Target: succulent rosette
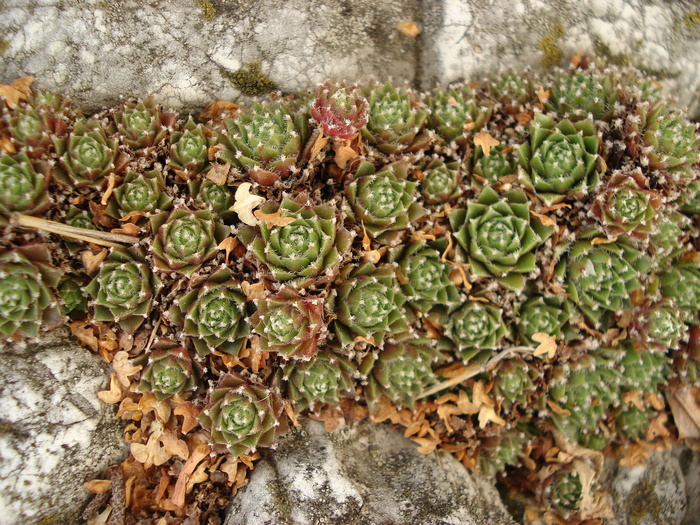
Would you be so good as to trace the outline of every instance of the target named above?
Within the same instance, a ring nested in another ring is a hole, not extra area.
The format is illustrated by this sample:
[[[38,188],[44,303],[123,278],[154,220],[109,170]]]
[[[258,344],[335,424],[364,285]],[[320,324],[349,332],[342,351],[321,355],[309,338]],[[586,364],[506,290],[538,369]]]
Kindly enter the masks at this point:
[[[657,212],[662,203],[663,199],[659,193],[646,189],[646,179],[640,170],[623,172],[615,172],[593,202],[591,213],[601,224],[610,236],[629,235],[642,240],[647,238],[657,223]]]
[[[370,108],[367,125],[361,130],[363,138],[380,152],[386,155],[392,155],[414,153],[426,149],[430,142],[430,138],[424,129],[428,116],[428,108],[421,103],[413,91],[404,87],[394,88],[389,82],[383,86],[373,85],[363,92],[368,99]]]
[[[556,111],[560,116],[573,120],[592,118],[610,122],[614,115],[614,108],[619,96],[619,91],[614,87],[618,80],[611,71],[582,70],[575,70],[566,74],[557,76],[550,89],[550,96],[544,106],[550,111]]]
[[[674,301],[670,299],[655,300],[648,298],[636,306],[632,313],[630,323],[627,329],[629,335],[637,345],[647,349],[678,350],[682,341],[686,341],[688,337],[688,328],[685,322],[689,316],[687,311],[682,310],[676,306]]]
[[[175,113],[163,113],[151,96],[143,100],[129,100],[117,111],[113,115],[120,136],[121,142],[133,151],[137,151],[143,155],[147,149],[161,144],[166,138],[175,125],[177,117]]]
[[[52,114],[38,112],[30,105],[17,107],[9,119],[9,128],[12,143],[23,151],[29,158],[38,159],[52,152],[54,148],[52,137],[55,131],[58,136],[65,136],[65,122],[61,119],[56,119]]]
[[[199,355],[208,355],[212,349],[233,355],[238,355],[244,344],[251,329],[248,319],[251,307],[247,302],[246,297],[237,282],[232,279],[232,274],[227,268],[213,273],[208,279],[180,297],[176,304],[169,311],[169,317],[175,323],[184,327],[184,333],[192,338]]]
[[[226,185],[219,185],[212,181],[207,179],[189,181],[188,186],[190,191],[190,195],[194,198],[194,202],[199,206],[210,211],[214,214],[222,219],[227,220],[233,217],[234,213],[230,209],[234,203],[234,195],[230,188]]]
[[[558,339],[564,334],[564,327],[573,315],[568,302],[559,296],[548,297],[542,296],[535,296],[528,299],[523,303],[516,307],[516,316],[517,330],[524,345],[535,345],[540,344],[531,338],[538,333],[543,333]]]
[[[51,257],[47,246],[40,244],[29,244],[10,250],[0,250],[0,334],[3,339],[21,339],[25,337],[36,337],[42,328],[48,329],[58,325],[62,320],[51,290],[58,282],[61,272],[51,264]]]
[[[535,390],[535,386],[533,380],[539,372],[532,368],[524,360],[517,358],[503,359],[493,373],[493,390],[496,400],[500,401],[502,409],[506,413],[510,411],[511,407],[516,404],[527,406],[528,396],[533,394]]]
[[[310,106],[310,115],[320,125],[325,135],[346,140],[353,138],[367,122],[369,107],[369,103],[359,92],[357,86],[348,86],[340,82],[327,82],[318,86],[315,98]]]
[[[681,194],[679,201],[679,207],[682,212],[691,215],[696,215],[700,214],[700,180],[692,181],[687,185],[680,188]]]
[[[521,107],[530,102],[535,96],[535,87],[530,75],[519,72],[510,71],[501,75],[491,77],[487,83],[487,90],[495,100],[501,103],[506,113],[514,113],[521,110]]]
[[[536,114],[530,128],[530,143],[522,144],[517,151],[519,163],[519,179],[526,188],[536,192],[539,198],[548,205],[560,202],[567,198],[573,198],[588,193],[597,186],[599,179],[597,163],[600,140],[597,135],[593,124],[589,119],[573,123],[568,120],[562,120],[557,123],[551,118],[542,114]]]
[[[75,125],[71,133],[64,139],[54,138],[56,150],[59,156],[60,168],[56,173],[57,179],[66,184],[71,184],[77,187],[90,187],[100,189],[106,182],[106,177],[110,174],[119,174],[125,169],[129,161],[128,155],[119,152],[118,144],[108,133],[98,120],[79,120]]]
[[[462,147],[466,146],[468,135],[479,131],[489,119],[493,110],[492,103],[487,99],[479,101],[475,91],[467,87],[448,89],[438,88],[428,97],[427,102],[430,109],[428,124],[430,128],[436,131],[438,135],[448,143],[454,141],[457,145]]]
[[[260,346],[262,350],[269,352],[276,352],[288,359],[307,360],[311,359],[317,352],[319,343],[325,338],[326,330],[326,325],[324,321],[324,309],[322,299],[308,295],[303,296],[293,288],[285,287],[278,293],[259,300],[257,304],[258,311],[250,318],[255,331],[261,336]]]
[[[421,312],[426,312],[436,305],[449,307],[460,303],[459,292],[449,277],[452,267],[449,263],[441,259],[441,254],[433,248],[429,247],[425,241],[418,241],[407,245],[400,245],[390,250],[389,262],[394,262],[398,264],[397,275],[408,303],[415,309]]]
[[[458,353],[464,362],[467,362],[482,351],[497,348],[505,337],[507,333],[507,329],[503,319],[501,310],[494,305],[485,302],[473,300],[466,303],[458,310],[451,315],[446,330],[446,334],[456,345]]]
[[[149,213],[167,210],[172,205],[172,199],[164,192],[165,184],[162,174],[160,170],[154,170],[143,173],[128,171],[121,185],[114,190],[112,199],[108,205],[107,212],[115,218],[120,218],[134,211]]]
[[[563,467],[548,479],[546,481],[546,497],[554,509],[560,514],[565,517],[569,517],[580,511],[580,505],[583,495],[583,488],[578,471],[569,465]]]
[[[279,212],[282,219],[294,219],[269,225],[263,220],[257,228],[242,229],[238,236],[241,241],[248,246],[258,261],[265,264],[274,278],[296,287],[302,287],[314,280],[331,278],[337,271],[338,267],[350,248],[352,237],[348,231],[338,225],[338,221],[334,209],[324,205],[312,207],[285,198],[277,209],[275,205],[263,206],[260,210],[268,214]]]
[[[201,425],[211,433],[212,441],[218,449],[226,449],[235,456],[255,451],[258,447],[271,447],[275,442],[276,438],[287,430],[288,426],[283,413],[285,402],[276,391],[261,384],[246,379],[238,374],[230,373],[223,376],[209,394],[208,403],[199,418]]]
[[[256,102],[251,109],[241,112],[236,119],[226,119],[227,132],[220,134],[219,141],[227,148],[219,152],[219,157],[248,174],[252,180],[264,186],[270,186],[279,180],[284,179],[299,170],[299,159],[309,136],[308,114],[301,112],[293,116],[288,107],[280,103],[264,106]]]
[[[551,418],[559,430],[567,437],[576,441],[586,448],[600,449],[610,440],[603,435],[600,425],[608,415],[608,409],[619,404],[622,377],[619,371],[622,354],[619,350],[603,349],[591,353],[578,355],[572,360],[558,364],[553,368],[547,396],[551,401],[571,413],[565,416],[561,411],[552,412]]]
[[[40,214],[50,206],[48,191],[48,186],[50,179],[50,173],[47,167],[37,172],[28,156],[23,151],[14,155],[0,154],[0,224],[5,223],[8,216],[14,212],[18,212],[30,215]]]
[[[81,228],[97,230],[97,228],[93,222],[91,214],[88,211],[82,210],[74,206],[71,206],[66,214],[64,221],[68,225]]]
[[[355,366],[346,358],[333,351],[331,347],[323,347],[310,361],[291,360],[283,365],[283,379],[287,385],[289,396],[296,410],[301,411],[308,407],[315,411],[322,403],[337,405],[341,397],[354,395],[354,376],[356,372]]]
[[[448,216],[457,241],[468,257],[472,272],[479,277],[492,276],[509,289],[518,290],[522,289],[525,283],[524,274],[532,272],[536,269],[535,249],[540,246],[551,236],[553,229],[530,217],[530,206],[526,194],[519,190],[511,190],[500,196],[490,187],[485,187],[476,201],[469,201],[466,210],[457,209]]]
[[[496,474],[505,470],[506,466],[511,466],[516,467],[520,465],[520,457],[524,456],[523,448],[530,441],[526,433],[517,427],[503,431],[496,436],[490,436],[481,440],[481,448],[478,460],[478,465],[480,473],[490,478],[496,476]]]
[[[696,262],[678,262],[669,269],[661,274],[659,278],[662,296],[673,300],[678,308],[686,311],[693,316],[693,320],[697,319],[697,313],[700,308],[700,265]]]
[[[167,162],[180,176],[184,180],[189,180],[196,174],[204,172],[210,165],[209,150],[216,142],[216,138],[213,132],[204,126],[195,124],[194,120],[190,117],[181,131],[175,131],[171,133],[170,142],[170,155]]]
[[[373,340],[380,347],[386,334],[396,334],[407,330],[407,324],[404,318],[403,306],[406,299],[398,285],[393,268],[388,266],[375,267],[372,263],[366,263],[354,268],[346,266],[337,287],[332,291],[327,303],[328,310],[337,317],[333,323],[335,334],[342,345],[349,345],[358,337]]]
[[[78,275],[68,275],[61,278],[56,287],[58,294],[60,311],[62,315],[66,315],[72,318],[81,316],[85,314],[87,310],[87,298],[83,292],[84,284]]]
[[[118,322],[122,329],[130,333],[136,331],[143,323],[151,312],[155,297],[160,288],[160,281],[151,271],[141,254],[134,250],[114,249],[100,266],[99,273],[86,288],[87,293],[93,298],[94,314],[94,321]]]
[[[656,224],[656,228],[652,230],[650,237],[649,250],[653,257],[653,261],[658,268],[668,268],[669,263],[680,256],[688,247],[689,236],[691,232],[692,222],[688,217],[679,212],[663,213],[658,219]]]
[[[189,277],[207,261],[213,258],[220,251],[218,246],[230,233],[229,228],[215,221],[213,215],[207,211],[191,211],[183,209],[179,209],[171,212],[152,216],[151,221],[152,229],[156,234],[151,249],[155,259],[156,266],[160,271],[167,272],[177,271]]]
[[[641,287],[640,279],[652,265],[650,259],[636,250],[620,242],[595,245],[589,242],[581,241],[570,247],[566,258],[556,265],[556,273],[562,279],[571,300],[597,327],[605,310],[616,313],[631,310],[630,292]]]
[[[462,193],[462,189],[459,184],[460,179],[459,162],[444,163],[441,159],[435,159],[426,168],[423,172],[420,187],[421,194],[425,203],[430,204],[440,204],[452,201],[459,197]]]
[[[388,165],[378,173],[374,174],[374,167],[368,162],[363,162],[358,167],[353,182],[346,187],[347,202],[344,207],[347,214],[358,224],[362,224],[367,234],[381,242],[383,240],[389,242],[395,238],[389,232],[406,229],[411,223],[425,214],[425,210],[416,200],[416,183],[406,180],[410,166],[402,161]]]
[[[516,174],[518,165],[517,159],[512,146],[505,144],[500,144],[490,149],[489,155],[485,155],[482,147],[478,145],[475,149],[472,162],[472,181],[479,187],[490,184],[496,183],[504,177]]]
[[[176,396],[186,398],[199,387],[200,373],[196,364],[186,349],[181,346],[169,349],[156,349],[151,352],[148,359],[148,364],[142,373],[139,385],[139,391],[153,393],[159,401]]]
[[[700,160],[700,136],[697,131],[697,125],[690,122],[679,113],[674,112],[667,114],[652,110],[650,114],[643,132],[642,140],[644,147],[644,154],[648,159],[651,169],[668,170],[678,170],[696,163]]]
[[[431,346],[431,341],[426,339],[416,339],[409,342],[403,342],[395,344],[386,344],[382,350],[368,354],[363,361],[360,367],[360,373],[368,378],[364,392],[371,410],[376,409],[377,401],[382,397],[387,398],[398,405],[414,407],[415,400],[422,391],[436,381],[436,376],[432,369],[432,364],[443,359],[439,351]]]

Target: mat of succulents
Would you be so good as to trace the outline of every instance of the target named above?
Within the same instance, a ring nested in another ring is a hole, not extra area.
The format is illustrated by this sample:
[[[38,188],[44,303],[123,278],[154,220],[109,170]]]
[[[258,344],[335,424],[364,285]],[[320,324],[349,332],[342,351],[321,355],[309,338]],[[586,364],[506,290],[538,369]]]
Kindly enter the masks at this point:
[[[118,406],[132,454],[85,488],[95,494],[83,517],[120,523],[215,523],[260,457],[303,415],[324,421],[328,430],[364,417],[401,426],[423,454],[445,453],[531,499],[524,519],[552,523],[597,523],[611,514],[610,499],[598,483],[605,455],[629,465],[641,464],[653,448],[700,439],[699,257],[700,137],[696,127],[662,97],[659,84],[632,69],[606,68],[579,54],[567,69],[540,76],[521,71],[423,93],[388,83],[357,86],[330,81],[307,93],[274,96],[249,108],[215,100],[197,119],[182,118],[148,100],[131,100],[88,117],[61,95],[31,91],[31,77],[0,87],[0,224],[0,330],[4,338],[21,341],[64,322],[82,343],[110,363],[113,371],[101,400]]]

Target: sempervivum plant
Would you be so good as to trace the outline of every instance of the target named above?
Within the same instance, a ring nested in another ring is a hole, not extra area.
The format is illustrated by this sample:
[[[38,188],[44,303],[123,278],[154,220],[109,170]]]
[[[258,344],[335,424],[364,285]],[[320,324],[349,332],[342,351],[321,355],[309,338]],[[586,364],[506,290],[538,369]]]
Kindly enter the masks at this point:
[[[605,74],[596,70],[578,71],[565,75],[559,75],[552,85],[549,98],[546,104],[547,109],[555,111],[564,117],[573,120],[578,120],[592,117],[610,122],[614,114],[614,106],[620,96],[618,90],[614,89],[617,80],[615,75],[609,73]]]
[[[450,273],[453,267],[441,258],[440,252],[433,248],[428,246],[425,241],[417,241],[408,245],[400,245],[390,250],[390,261],[398,263],[397,275],[408,303],[415,309],[421,312],[425,312],[438,305],[449,307],[460,303],[459,292],[450,279]]]
[[[122,143],[131,149],[142,155],[146,153],[148,149],[158,145],[164,141],[174,126],[177,116],[173,113],[163,113],[151,97],[141,100],[134,100],[128,101],[117,111],[113,115]]]
[[[352,396],[354,392],[354,383],[353,379],[356,373],[355,365],[348,359],[339,354],[331,347],[323,347],[310,361],[290,360],[283,367],[283,379],[286,384],[291,401],[297,411],[301,411],[308,407],[312,410],[316,410],[321,404],[337,405],[341,397]]]
[[[669,349],[676,350],[680,348],[680,343],[688,339],[688,328],[685,322],[689,317],[687,312],[677,307],[674,301],[667,299],[655,300],[648,298],[635,307],[630,317],[630,323],[628,327],[628,333],[635,342],[642,347],[650,349]]]
[[[358,225],[362,224],[367,234],[380,240],[392,241],[395,237],[388,233],[406,229],[411,223],[426,213],[424,209],[416,200],[416,183],[406,180],[411,166],[404,162],[392,163],[376,174],[373,165],[368,162],[363,162],[358,166],[353,182],[346,187],[347,203],[344,210]]]
[[[350,265],[345,268],[346,273],[342,275],[343,279],[330,295],[327,305],[329,310],[336,318],[333,324],[337,338],[344,345],[350,344],[358,337],[372,340],[379,346],[385,335],[402,332],[407,329],[403,308],[406,298],[399,288],[394,269],[389,266],[376,267],[370,262],[354,268]]]
[[[128,251],[115,248],[109,255],[107,259],[100,267],[99,272],[85,289],[93,298],[94,310],[94,320],[99,321],[114,321],[119,323],[124,331],[133,332],[141,326],[151,312],[155,297],[160,288],[160,281],[151,271],[143,256],[137,251],[133,249]]]
[[[500,195],[490,187],[485,187],[476,201],[470,201],[465,209],[457,209],[449,215],[450,223],[459,244],[466,253],[473,273],[479,277],[493,276],[506,287],[516,290],[522,289],[525,283],[524,275],[533,272],[536,268],[535,250],[552,234],[553,228],[545,225],[538,219],[531,218],[529,202],[525,193],[519,190],[513,190]]]
[[[677,307],[686,311],[693,316],[693,319],[697,319],[697,313],[700,308],[700,265],[696,262],[678,262],[660,275],[661,292],[663,297],[673,299]]]
[[[195,123],[191,116],[181,130],[172,132],[170,140],[170,155],[167,162],[178,174],[182,180],[188,181],[195,175],[205,171],[211,164],[209,156],[209,150],[216,142],[216,137],[210,129]]]
[[[545,495],[551,506],[561,515],[565,517],[571,516],[580,510],[580,504],[583,494],[583,488],[580,476],[577,470],[570,465],[564,465],[551,476],[546,481]]]
[[[83,292],[84,284],[78,276],[72,275],[66,275],[60,279],[56,287],[58,293],[60,310],[61,314],[74,318],[80,317],[85,315],[87,308],[87,298]]]
[[[516,427],[502,432],[496,436],[483,439],[478,461],[478,466],[481,473],[488,477],[494,477],[496,474],[505,470],[506,466],[518,466],[520,463],[520,458],[524,456],[523,448],[529,441],[527,434],[521,429]]]
[[[517,159],[513,147],[505,144],[502,144],[490,149],[489,155],[485,155],[482,146],[477,146],[475,150],[472,162],[472,180],[474,184],[480,187],[486,184],[493,184],[504,178],[517,172]]]
[[[64,120],[55,116],[52,112],[38,110],[29,105],[17,109],[14,114],[9,120],[8,127],[12,142],[16,147],[24,150],[25,154],[34,159],[38,159],[46,155],[54,150],[52,136],[64,136],[66,132],[66,124]]]
[[[199,387],[200,373],[196,364],[186,349],[181,346],[169,349],[154,349],[149,356],[148,363],[141,376],[139,387],[141,391],[153,393],[159,401],[178,395],[181,398],[186,398]]]
[[[501,401],[501,405],[504,411],[508,412],[514,404],[518,404],[522,406],[527,406],[528,396],[533,394],[535,387],[533,380],[537,373],[535,369],[528,365],[524,360],[517,358],[502,360],[493,372],[494,382],[493,391],[497,400]]]
[[[526,345],[535,345],[537,341],[533,341],[533,336],[538,333],[543,333],[558,339],[563,335],[565,325],[572,316],[570,305],[562,296],[533,296],[516,307],[517,316],[516,320],[517,330],[521,338],[521,342]]]
[[[313,118],[321,127],[326,135],[340,139],[350,139],[357,135],[362,127],[367,123],[369,105],[366,99],[360,95],[357,86],[349,86],[339,82],[327,82],[317,87],[316,96],[310,106],[310,113]]]
[[[436,377],[432,369],[432,364],[443,359],[439,351],[432,347],[430,340],[416,339],[409,342],[393,344],[387,344],[381,351],[368,354],[363,361],[360,367],[360,373],[367,377],[367,385],[365,389],[365,395],[371,409],[376,406],[378,400],[384,397],[399,405],[403,405],[413,408],[417,396],[428,386],[435,381]]]
[[[658,169],[675,170],[671,172],[680,176],[682,168],[689,166],[700,160],[700,138],[697,132],[697,125],[691,124],[679,113],[671,113],[669,114],[660,114],[648,120],[643,133],[643,153],[648,159],[650,168]]]
[[[393,155],[418,152],[425,149],[429,145],[430,139],[424,128],[427,122],[428,110],[418,99],[414,92],[404,87],[395,88],[388,82],[383,86],[373,86],[363,91],[370,104],[368,122],[362,130],[362,137],[372,146],[385,155]]]
[[[652,231],[657,222],[656,217],[663,200],[660,194],[646,188],[646,179],[640,169],[629,172],[616,172],[611,176],[594,201],[591,210],[592,214],[601,224],[609,236],[630,235],[638,239],[645,239]]]
[[[189,277],[205,262],[215,256],[219,251],[218,245],[228,236],[230,230],[222,224],[215,222],[211,213],[207,211],[191,211],[183,209],[179,209],[171,212],[152,216],[151,223],[155,236],[151,249],[155,259],[156,266],[160,271],[167,272],[177,271]]]
[[[466,146],[469,134],[475,133],[481,129],[488,120],[492,112],[492,103],[487,99],[478,102],[475,91],[467,87],[444,89],[439,88],[428,98],[427,103],[430,108],[429,127],[436,131],[438,135],[448,143],[453,142],[462,147]]]
[[[246,379],[238,374],[230,373],[223,376],[211,390],[208,397],[208,402],[200,417],[201,425],[210,432],[213,443],[218,447],[228,451],[235,456],[254,451],[259,447],[271,447],[275,442],[276,438],[287,430],[286,417],[283,413],[285,402],[276,391],[256,382]]]
[[[621,242],[598,244],[583,241],[573,245],[568,251],[566,259],[559,262],[556,269],[557,273],[562,279],[571,300],[595,325],[600,324],[604,310],[619,313],[631,310],[630,292],[640,288],[640,278],[649,269],[651,262],[647,256]]]
[[[279,206],[263,206],[262,211],[269,214],[279,212],[283,221],[269,224],[263,220],[257,228],[243,229],[238,236],[250,249],[258,261],[265,264],[274,278],[280,281],[287,281],[296,287],[304,286],[315,279],[330,278],[337,272],[339,266],[350,247],[352,237],[348,231],[339,226],[335,211],[329,206],[306,206],[290,199],[284,199]]]
[[[47,209],[50,204],[47,190],[50,179],[50,172],[47,165],[40,166],[40,171],[36,171],[34,165],[23,151],[14,155],[0,154],[0,221],[5,221],[12,212],[19,212],[31,215],[39,214]]]
[[[225,220],[229,219],[234,215],[230,209],[234,202],[234,197],[232,192],[227,185],[220,185],[208,179],[203,180],[193,180],[188,183],[189,190],[196,204],[204,209],[207,209],[217,216]]]
[[[60,168],[56,173],[56,177],[62,182],[79,187],[90,187],[99,189],[106,184],[106,177],[110,174],[119,174],[127,167],[129,156],[119,151],[117,141],[109,134],[107,129],[97,120],[81,120],[76,123],[71,133],[65,139],[55,139],[56,150],[60,161]]]
[[[42,329],[52,328],[61,322],[58,306],[50,289],[58,283],[60,271],[52,265],[48,246],[41,244],[32,244],[9,250],[0,250],[0,334],[3,339],[20,339],[24,337],[36,337]]]
[[[445,333],[454,343],[462,360],[466,362],[481,352],[499,347],[508,331],[503,319],[501,309],[487,302],[473,300],[465,303],[455,312],[451,316]]]
[[[325,338],[326,331],[323,302],[320,298],[311,296],[302,296],[293,288],[285,287],[277,294],[260,299],[257,304],[258,309],[251,318],[251,323],[256,331],[261,337],[260,346],[263,351],[276,352],[286,358],[305,360],[311,359],[317,352],[319,343]]]
[[[430,204],[439,204],[453,201],[461,195],[459,163],[455,162],[446,163],[439,159],[435,159],[426,168],[423,172],[420,185],[421,194],[425,203]]]
[[[180,297],[178,301],[169,311],[169,317],[174,323],[184,326],[184,333],[192,338],[199,355],[206,355],[215,350],[237,356],[243,346],[251,329],[248,318],[250,308],[238,283],[232,279],[232,272],[227,269],[222,269],[209,276],[205,281]]]
[[[279,180],[284,179],[299,171],[299,158],[309,136],[308,114],[300,113],[294,116],[284,104],[278,103],[266,106],[256,103],[251,109],[241,112],[237,118],[226,120],[227,132],[220,134],[219,141],[227,148],[219,152],[219,157],[237,167],[253,180],[264,186],[270,186]]]
[[[558,122],[543,114],[536,114],[530,128],[530,143],[525,143],[518,148],[519,167],[519,177],[525,187],[536,192],[539,198],[548,204],[558,203],[565,199],[587,194],[597,186],[599,180],[598,153],[600,142],[593,124],[589,119],[573,123],[566,119]]]
[[[147,213],[166,210],[171,206],[172,200],[164,191],[165,185],[161,170],[154,170],[143,173],[128,171],[121,185],[114,190],[112,199],[108,205],[107,211],[115,218],[120,218],[132,212],[142,212]]]

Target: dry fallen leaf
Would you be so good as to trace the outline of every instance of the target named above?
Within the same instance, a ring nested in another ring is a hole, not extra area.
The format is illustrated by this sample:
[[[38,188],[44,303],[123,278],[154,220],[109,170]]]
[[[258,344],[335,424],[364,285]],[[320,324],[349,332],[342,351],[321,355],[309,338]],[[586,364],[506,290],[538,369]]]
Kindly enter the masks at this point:
[[[236,213],[242,222],[250,226],[254,226],[258,224],[258,221],[253,214],[253,210],[265,200],[264,198],[250,193],[252,184],[247,182],[240,185],[236,191],[234,199],[234,205],[229,209]]]
[[[97,394],[100,399],[104,402],[108,404],[114,404],[120,402],[122,399],[123,391],[115,373],[110,373],[110,390],[106,391],[99,391]]]
[[[233,118],[237,115],[239,106],[236,104],[231,102],[220,100],[215,100],[210,103],[200,115],[200,121],[204,122],[212,120],[216,123],[221,122],[226,118]]]
[[[172,457],[162,445],[160,439],[162,432],[162,427],[159,423],[155,422],[151,425],[152,431],[146,444],[136,443],[131,443],[131,453],[137,461],[144,464],[144,468],[149,469],[152,465],[158,466],[167,462]]]
[[[546,103],[549,99],[550,95],[550,91],[549,90],[545,90],[541,85],[538,90],[538,92],[537,96],[539,100],[542,104]]]
[[[34,81],[32,75],[15,80],[12,84],[0,84],[0,97],[4,97],[7,105],[10,109],[14,109],[18,105],[20,101],[26,100],[31,93],[30,84]]]
[[[618,240],[618,236],[615,236],[611,238],[604,238],[600,237],[594,238],[591,242],[592,245],[605,244],[616,242]]]
[[[205,444],[199,444],[185,464],[178,477],[173,495],[171,499],[173,504],[177,507],[181,507],[184,505],[187,486],[191,476],[194,472],[198,464],[210,454],[211,448]]]
[[[325,146],[328,142],[329,138],[324,135],[322,131],[320,131],[314,141],[310,154],[310,158],[309,162],[313,162],[317,158],[321,151]]]
[[[260,281],[254,284],[251,284],[247,281],[243,281],[241,284],[241,288],[246,296],[247,301],[252,301],[262,299],[265,297],[265,285],[263,281]]]
[[[482,429],[486,427],[489,422],[493,422],[499,425],[504,426],[506,425],[506,421],[496,414],[494,408],[489,406],[483,405],[480,409],[478,414],[479,426]]]
[[[111,230],[111,233],[118,234],[133,236],[138,236],[142,229],[135,224],[130,222],[126,222],[119,228],[115,228]]]
[[[397,30],[404,35],[413,38],[417,36],[421,33],[421,29],[420,25],[413,21],[409,20],[401,20],[397,25]]]
[[[335,153],[334,161],[340,169],[345,169],[347,163],[356,158],[358,154],[354,149],[346,145],[334,145],[333,149]]]
[[[438,437],[432,436],[430,437],[411,437],[410,439],[420,445],[417,449],[418,452],[422,454],[428,455],[433,453],[441,441]]]
[[[700,405],[697,403],[700,398],[700,389],[685,385],[669,387],[666,391],[666,397],[671,409],[675,424],[678,430],[680,439],[700,439]]]
[[[207,172],[206,178],[214,183],[219,186],[223,186],[227,181],[231,166],[228,162],[224,164],[215,164],[213,168]]]
[[[120,383],[126,388],[128,388],[130,384],[129,377],[144,368],[140,365],[134,367],[129,361],[129,354],[123,350],[116,353],[112,362],[112,366],[117,375]]]
[[[90,348],[93,352],[97,352],[99,340],[93,333],[93,328],[91,324],[87,324],[84,322],[77,321],[70,324],[70,332],[78,339],[81,344]]]
[[[97,270],[105,259],[109,250],[103,249],[95,254],[89,250],[83,251],[81,254],[81,260],[86,271],[86,273],[91,274]]]
[[[112,194],[116,184],[116,177],[114,173],[110,173],[108,177],[108,184],[107,188],[102,196],[101,203],[104,207],[108,204],[111,193]]]
[[[282,217],[282,210],[278,210],[277,212],[270,214],[266,214],[259,210],[254,211],[254,216],[260,221],[264,222],[268,227],[277,226],[285,226],[293,222],[298,219],[292,217]]]
[[[0,149],[2,149],[5,153],[10,154],[14,154],[16,151],[16,149],[11,141],[8,137],[3,137],[1,138],[0,139]]]
[[[474,137],[474,142],[475,146],[481,146],[483,151],[484,155],[489,156],[490,154],[490,148],[499,145],[500,141],[491,136],[487,131],[481,130]]]
[[[534,350],[533,355],[540,357],[546,355],[549,359],[553,359],[556,355],[557,347],[556,339],[550,335],[543,333],[537,333],[532,336],[533,340],[541,344]]]
[[[103,494],[107,492],[110,488],[111,484],[111,480],[93,480],[83,483],[83,487],[87,490],[93,494]]]
[[[531,215],[532,215],[538,219],[544,226],[552,226],[552,227],[556,226],[556,222],[548,216],[534,212],[535,211],[530,211]]]
[[[198,418],[202,410],[194,406],[192,402],[187,402],[179,405],[174,409],[173,413],[177,416],[183,416],[184,419],[181,427],[183,435],[188,433],[199,424]]]
[[[225,250],[226,254],[225,259],[225,264],[228,264],[231,252],[235,249],[239,241],[234,237],[229,236],[222,241],[217,247],[221,250]]]

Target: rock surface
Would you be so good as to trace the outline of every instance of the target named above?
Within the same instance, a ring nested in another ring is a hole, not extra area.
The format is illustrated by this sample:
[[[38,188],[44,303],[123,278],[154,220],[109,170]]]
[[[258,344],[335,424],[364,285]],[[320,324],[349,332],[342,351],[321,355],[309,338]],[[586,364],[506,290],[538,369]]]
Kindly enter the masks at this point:
[[[371,524],[434,525],[506,525],[515,524],[503,506],[495,489],[481,477],[468,471],[451,455],[426,456],[419,453],[415,444],[390,427],[365,421],[328,434],[320,422],[305,420],[300,428],[281,439],[279,447],[256,465],[248,486],[239,492],[230,507],[226,525],[309,525],[341,523],[345,525]]]
[[[0,3],[0,83],[34,74],[37,86],[70,96],[87,112],[117,103],[119,96],[144,96],[152,92],[158,102],[182,111],[198,111],[212,99],[246,100],[245,93],[270,91],[273,85],[286,92],[302,90],[332,78],[359,81],[392,77],[427,89],[436,84],[476,78],[511,67],[566,65],[566,59],[580,50],[605,56],[613,63],[629,64],[659,76],[669,94],[678,97],[680,105],[689,105],[691,114],[700,115],[700,9],[693,1],[631,0],[443,0],[427,2],[416,0],[342,0],[334,3],[321,0],[165,0],[145,2],[137,0],[5,0]]]
[[[677,456],[671,451],[654,451],[645,464],[633,467],[618,467],[610,488],[613,501],[613,507],[616,518],[609,520],[610,525],[680,525],[686,516],[687,502],[685,479]],[[695,493],[693,499],[698,498]]]
[[[0,348],[0,510],[0,524],[17,524],[54,523],[63,525],[77,523],[81,511],[91,496],[81,485],[99,475],[106,467],[124,459],[128,453],[120,422],[114,419],[116,406],[103,404],[95,394],[108,386],[108,366],[99,358],[70,339],[65,329],[50,332],[39,344],[9,345]]]

